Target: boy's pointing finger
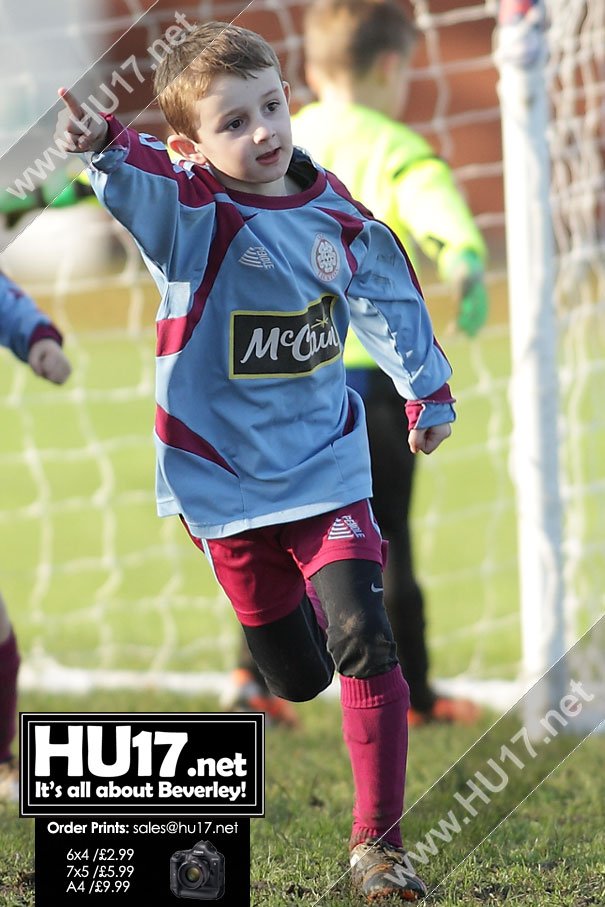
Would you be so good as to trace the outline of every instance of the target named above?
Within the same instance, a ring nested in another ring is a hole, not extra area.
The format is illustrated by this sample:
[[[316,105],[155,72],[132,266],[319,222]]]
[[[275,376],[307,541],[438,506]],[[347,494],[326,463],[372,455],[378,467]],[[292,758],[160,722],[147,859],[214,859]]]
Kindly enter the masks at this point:
[[[58,92],[59,96],[62,100],[69,111],[77,120],[81,120],[85,116],[85,112],[82,108],[79,102],[69,90],[61,87]]]

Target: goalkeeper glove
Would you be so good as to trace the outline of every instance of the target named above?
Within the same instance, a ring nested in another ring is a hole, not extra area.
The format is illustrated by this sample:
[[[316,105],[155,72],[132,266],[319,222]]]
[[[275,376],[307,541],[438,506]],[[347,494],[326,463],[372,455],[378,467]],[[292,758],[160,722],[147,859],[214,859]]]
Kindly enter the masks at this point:
[[[453,287],[459,299],[459,307],[457,319],[457,326],[470,337],[474,337],[487,320],[489,302],[484,280],[484,274],[483,263],[477,254],[470,250],[463,250],[453,258],[449,265],[447,279]]]
[[[460,301],[457,323],[459,328],[470,337],[475,336],[479,330],[485,323],[487,319],[489,304],[487,291],[482,279],[480,279],[472,284],[464,293]]]

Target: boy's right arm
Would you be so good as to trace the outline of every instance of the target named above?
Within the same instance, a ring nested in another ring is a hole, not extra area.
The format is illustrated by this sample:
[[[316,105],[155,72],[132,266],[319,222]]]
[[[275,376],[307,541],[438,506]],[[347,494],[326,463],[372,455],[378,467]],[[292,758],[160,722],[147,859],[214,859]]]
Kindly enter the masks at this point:
[[[66,109],[60,114],[55,137],[56,143],[70,152],[85,152],[91,186],[101,202],[118,221],[130,232],[145,255],[168,281],[199,281],[204,271],[212,238],[215,215],[214,196],[202,179],[172,161],[164,144],[153,137],[123,127],[115,117],[108,117],[100,123],[87,121],[82,107],[70,92],[62,88],[59,93]]]

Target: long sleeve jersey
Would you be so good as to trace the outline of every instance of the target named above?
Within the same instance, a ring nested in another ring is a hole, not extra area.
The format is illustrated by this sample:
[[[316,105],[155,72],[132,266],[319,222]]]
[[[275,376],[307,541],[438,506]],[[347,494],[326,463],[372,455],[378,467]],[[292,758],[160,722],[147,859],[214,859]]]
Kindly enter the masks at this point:
[[[292,119],[294,140],[309,151],[320,164],[338,174],[353,195],[369,207],[377,218],[388,224],[402,242],[416,268],[418,248],[434,262],[442,279],[447,279],[451,262],[463,250],[470,250],[484,263],[487,253],[484,240],[465,201],[455,183],[451,169],[424,138],[404,124],[395,121],[380,112],[359,104],[334,102],[313,102],[302,108]],[[345,361],[350,367],[375,365],[351,333],[347,339]]]
[[[0,345],[9,348],[17,358],[23,361],[27,361],[29,350],[33,343],[44,338],[51,338],[60,343],[62,338],[60,333],[45,314],[40,311],[34,301],[11,280],[0,271]]]
[[[103,153],[89,155],[91,184],[103,204],[131,232],[162,295],[157,320],[156,415],[155,425],[157,506],[160,515],[182,514],[194,534],[202,538],[224,537],[249,529],[309,517],[371,496],[370,464],[363,407],[357,393],[346,388],[342,349],[350,317],[405,398],[419,400],[419,428],[454,420],[447,380],[452,370],[434,337],[426,306],[405,254],[391,231],[353,201],[342,184],[300,152],[295,152],[288,172],[303,188],[296,194],[280,197],[256,195],[225,189],[206,166],[174,163],[159,140],[126,129],[109,117],[109,145]]]

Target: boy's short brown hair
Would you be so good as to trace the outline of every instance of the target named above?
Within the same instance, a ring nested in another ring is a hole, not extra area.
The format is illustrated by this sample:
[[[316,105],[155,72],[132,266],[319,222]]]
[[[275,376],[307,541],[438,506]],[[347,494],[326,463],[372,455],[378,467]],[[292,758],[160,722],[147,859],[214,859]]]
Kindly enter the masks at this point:
[[[394,0],[315,0],[307,9],[304,22],[304,41],[306,61],[328,77],[344,74],[360,77],[368,71],[379,54],[386,51],[396,51],[406,57],[410,55],[417,36],[416,27]]]
[[[189,31],[181,42],[175,45],[159,64],[154,81],[154,89],[160,108],[171,128],[191,138],[195,136],[197,125],[194,114],[195,103],[207,94],[212,79],[219,75],[234,74],[243,78],[254,77],[254,71],[274,66],[281,78],[281,68],[275,52],[265,39],[255,32],[225,22],[213,21],[195,27]]]

